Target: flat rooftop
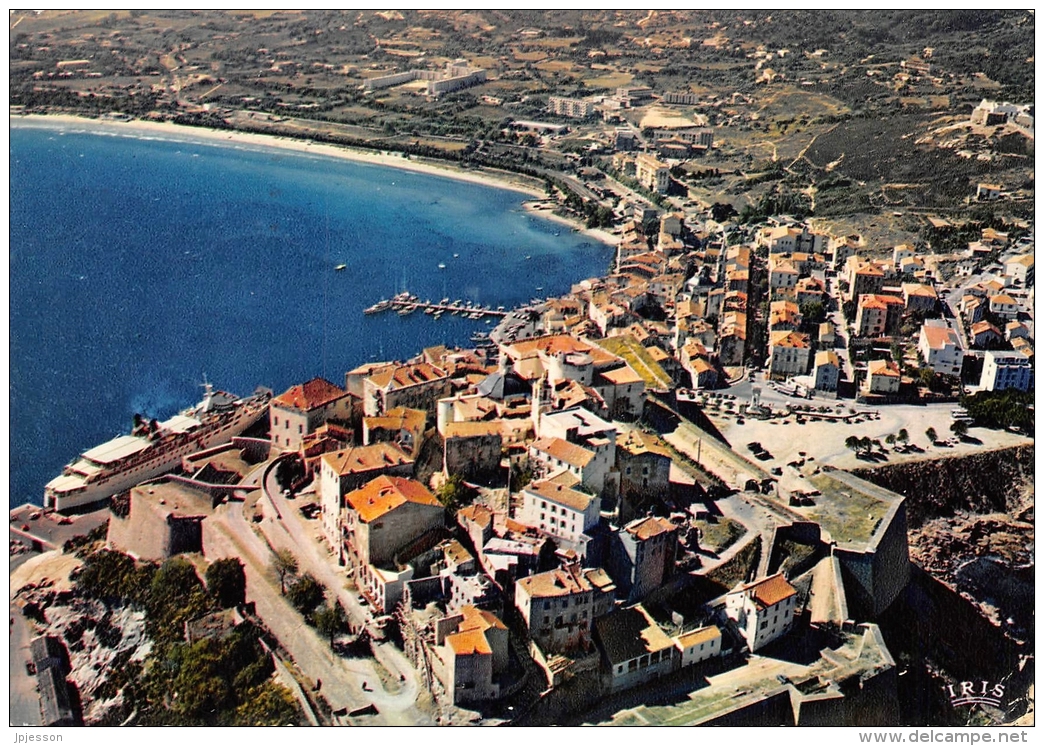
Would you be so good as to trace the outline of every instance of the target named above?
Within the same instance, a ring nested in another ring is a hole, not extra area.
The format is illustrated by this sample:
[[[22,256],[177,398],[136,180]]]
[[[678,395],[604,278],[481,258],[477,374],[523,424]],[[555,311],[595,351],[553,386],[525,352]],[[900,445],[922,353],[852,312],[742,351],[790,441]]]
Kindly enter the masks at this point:
[[[841,696],[839,684],[854,677],[863,678],[895,666],[894,661],[888,651],[876,625],[869,624],[847,637],[839,648],[822,650],[819,659],[808,665],[753,655],[747,664],[707,679],[707,685],[688,694],[686,699],[675,704],[658,706],[643,705],[616,713],[608,724],[615,725],[643,725],[692,726],[706,723],[785,691],[794,699],[821,697],[824,693]]]
[[[815,503],[812,507],[798,510],[810,520],[814,521],[840,545],[853,545],[863,548],[872,540],[889,512],[903,497],[843,471],[823,471],[818,474],[808,476],[806,480],[823,494],[814,497]]]

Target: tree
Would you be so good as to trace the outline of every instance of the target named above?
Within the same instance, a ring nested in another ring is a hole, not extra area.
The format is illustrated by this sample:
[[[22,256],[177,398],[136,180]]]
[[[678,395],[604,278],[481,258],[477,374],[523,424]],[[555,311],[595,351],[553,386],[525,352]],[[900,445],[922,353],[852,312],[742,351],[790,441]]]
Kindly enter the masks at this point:
[[[296,575],[299,568],[297,560],[289,550],[283,549],[277,551],[272,562],[273,568],[279,578],[280,582],[281,595],[286,595],[286,591],[285,582],[287,578]]]
[[[894,434],[888,434],[885,439],[885,443],[892,447],[897,441],[897,436]]]
[[[325,604],[315,611],[313,618],[316,628],[320,633],[327,637],[332,647],[334,637],[345,630],[347,621],[346,616],[339,602]]]
[[[926,436],[931,443],[935,443],[937,440],[937,434],[934,428],[930,427],[924,432]]]
[[[218,559],[208,567],[205,574],[205,580],[208,592],[216,599],[221,608],[232,608],[245,602],[246,581],[243,563],[237,558]]]
[[[969,428],[968,423],[958,419],[951,424],[950,429],[957,437],[963,440],[967,435]]]
[[[818,323],[824,320],[826,315],[824,304],[819,301],[810,301],[802,304],[799,309],[804,321],[811,323]]]
[[[873,447],[873,441],[867,436],[860,438],[860,447],[864,450],[866,454],[870,453]]]
[[[298,705],[291,692],[285,687],[272,681],[268,681],[247,691],[243,697],[243,703],[236,708],[233,724],[237,726],[266,726],[295,725],[299,723],[301,714]]]
[[[858,451],[860,447],[860,440],[857,436],[851,435],[845,439],[845,446],[849,449],[853,451]]]
[[[477,490],[467,484],[461,475],[453,473],[439,489],[436,496],[442,505],[448,510],[454,513],[461,508],[472,503],[478,495]]]
[[[907,430],[904,428],[900,429],[896,436],[896,440],[901,444],[906,444],[909,440],[909,435]]]
[[[303,462],[298,457],[290,457],[282,460],[276,468],[275,477],[278,484],[281,489],[292,489],[295,483],[304,477],[305,471]]]
[[[291,604],[307,618],[325,599],[325,588],[311,575],[306,573],[294,581],[288,589],[286,595]]]

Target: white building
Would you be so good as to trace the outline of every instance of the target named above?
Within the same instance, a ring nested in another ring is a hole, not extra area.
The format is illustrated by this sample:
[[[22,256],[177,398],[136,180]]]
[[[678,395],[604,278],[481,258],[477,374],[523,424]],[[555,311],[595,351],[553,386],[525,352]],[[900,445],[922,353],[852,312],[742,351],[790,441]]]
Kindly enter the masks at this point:
[[[813,386],[817,391],[831,392],[836,391],[840,374],[839,358],[835,352],[828,350],[822,350],[816,354],[814,362],[813,377]]]
[[[551,96],[548,100],[548,111],[556,115],[572,118],[587,118],[593,116],[595,112],[593,102],[579,99]]]
[[[523,491],[523,505],[518,517],[520,522],[572,543],[581,542],[581,536],[599,524],[600,504],[599,498],[564,485],[553,480],[539,480],[530,483]]]
[[[726,615],[735,621],[750,651],[754,652],[786,634],[793,626],[798,608],[798,598],[796,590],[780,572],[767,578],[744,585],[740,585],[726,596]]]
[[[926,365],[939,374],[955,376],[960,376],[964,353],[957,333],[942,320],[926,320],[920,331],[918,343],[918,349]]]
[[[1018,351],[987,351],[984,355],[984,363],[980,383],[980,389],[987,391],[994,391],[1012,388],[1022,391],[1027,391],[1033,384],[1033,370],[1031,361],[1026,355]]]
[[[721,654],[722,631],[715,625],[710,625],[676,636],[673,640],[680,654],[680,664],[683,668],[715,657]]]

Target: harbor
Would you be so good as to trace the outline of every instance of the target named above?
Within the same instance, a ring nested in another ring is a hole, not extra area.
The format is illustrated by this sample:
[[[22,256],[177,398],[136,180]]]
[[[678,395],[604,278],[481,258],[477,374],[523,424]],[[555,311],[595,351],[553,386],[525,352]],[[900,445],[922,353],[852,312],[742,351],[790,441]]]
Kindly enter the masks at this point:
[[[364,314],[371,315],[393,310],[404,316],[420,310],[429,315],[438,318],[447,313],[473,319],[494,318],[503,318],[509,313],[503,307],[493,308],[486,306],[475,305],[470,301],[452,300],[445,298],[437,302],[422,301],[416,296],[407,292],[402,292],[389,299],[383,299],[365,309]]]

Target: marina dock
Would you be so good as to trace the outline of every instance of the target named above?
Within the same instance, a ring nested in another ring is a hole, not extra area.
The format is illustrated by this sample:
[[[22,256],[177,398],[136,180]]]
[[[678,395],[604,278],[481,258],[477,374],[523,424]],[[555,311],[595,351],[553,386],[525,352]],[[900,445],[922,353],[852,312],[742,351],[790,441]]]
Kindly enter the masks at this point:
[[[502,308],[495,309],[483,306],[474,305],[469,301],[443,299],[439,302],[421,301],[416,296],[403,292],[389,299],[382,300],[364,310],[365,314],[370,315],[392,310],[396,311],[401,315],[407,315],[418,310],[437,318],[446,313],[477,319],[492,317],[501,318],[507,316],[508,312]]]

